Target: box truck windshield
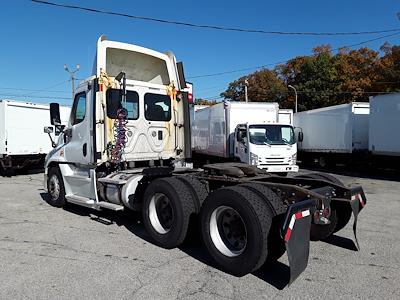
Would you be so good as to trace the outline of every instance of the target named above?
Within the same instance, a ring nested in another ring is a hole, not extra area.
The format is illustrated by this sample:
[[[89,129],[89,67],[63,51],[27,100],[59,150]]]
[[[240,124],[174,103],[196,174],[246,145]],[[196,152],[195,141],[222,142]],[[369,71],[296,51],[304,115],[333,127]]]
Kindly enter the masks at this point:
[[[292,145],[295,143],[294,132],[292,127],[288,125],[279,125],[275,124],[273,125],[250,125],[249,127],[250,143],[258,145],[285,145],[283,144]]]

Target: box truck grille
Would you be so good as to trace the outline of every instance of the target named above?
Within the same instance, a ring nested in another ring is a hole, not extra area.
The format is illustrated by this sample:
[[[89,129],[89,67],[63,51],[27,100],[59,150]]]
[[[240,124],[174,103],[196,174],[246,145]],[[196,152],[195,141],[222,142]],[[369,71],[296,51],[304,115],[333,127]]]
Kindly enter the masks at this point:
[[[270,157],[268,158],[260,158],[259,160],[259,164],[262,165],[284,165],[289,164],[289,159],[281,158],[274,158]]]

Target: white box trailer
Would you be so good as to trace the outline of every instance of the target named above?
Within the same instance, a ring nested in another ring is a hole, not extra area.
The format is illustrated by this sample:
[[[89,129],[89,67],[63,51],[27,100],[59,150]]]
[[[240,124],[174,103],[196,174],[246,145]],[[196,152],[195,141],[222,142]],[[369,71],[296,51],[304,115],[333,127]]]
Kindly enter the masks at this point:
[[[370,107],[369,130],[369,149],[373,155],[400,156],[400,131],[398,130],[400,126],[400,93],[390,94],[376,96],[370,98]]]
[[[40,163],[48,152],[52,149],[52,145],[48,135],[44,131],[44,126],[51,126],[49,115],[49,105],[45,105],[9,100],[0,100],[0,171],[10,170],[13,168],[22,168],[32,164]],[[70,107],[61,107],[61,115],[64,125],[66,125],[69,117]],[[54,131],[52,134],[53,139],[59,135]]]
[[[350,154],[356,151],[368,151],[368,131],[369,103],[363,102],[356,102],[354,103],[344,104],[301,112],[294,115],[294,124],[297,132],[301,131],[303,134],[303,141],[298,145],[299,153],[301,152],[302,157],[312,158],[317,159],[321,166],[325,166],[330,156],[340,157],[340,154]]]
[[[192,123],[192,148],[195,153],[217,158],[221,158],[229,160],[237,160],[257,166],[270,172],[284,173],[298,171],[296,164],[297,148],[293,128],[290,124],[278,124],[278,117],[279,107],[278,103],[264,102],[224,102],[212,106],[200,109],[195,108],[194,119]]]
[[[280,124],[284,124],[293,125],[294,122],[293,117],[293,110],[291,109],[279,109],[278,116],[278,123]]]

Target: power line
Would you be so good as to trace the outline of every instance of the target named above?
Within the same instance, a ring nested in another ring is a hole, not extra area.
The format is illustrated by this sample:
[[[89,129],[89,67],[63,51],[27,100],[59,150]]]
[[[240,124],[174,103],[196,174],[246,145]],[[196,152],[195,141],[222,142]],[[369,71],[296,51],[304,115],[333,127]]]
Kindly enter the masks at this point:
[[[392,32],[399,32],[400,28],[395,28],[383,30],[369,31],[347,32],[296,32],[276,31],[272,31],[253,29],[238,28],[221,26],[200,24],[177,21],[150,17],[140,16],[98,9],[80,6],[66,4],[62,4],[53,2],[36,0],[31,0],[31,2],[48,5],[52,6],[86,11],[96,13],[111,15],[129,18],[154,22],[184,26],[198,28],[226,31],[240,32],[245,33],[253,33],[273,35],[291,35],[314,36],[343,36],[366,35],[385,33]]]
[[[14,94],[0,93],[0,96],[5,97],[16,97],[31,98],[48,99],[54,99],[67,100],[71,100],[71,98],[70,97],[66,97],[48,96],[33,96],[29,94]]]
[[[37,92],[41,92],[44,90],[30,89],[22,88],[6,87],[0,87],[0,90],[7,90],[24,91]],[[46,90],[46,92],[53,93],[68,93],[67,91],[55,90]]]
[[[240,69],[233,70],[214,73],[191,76],[186,77],[189,79],[193,79],[218,76],[229,74],[246,71],[260,69],[268,67],[286,63],[290,61],[292,59],[288,59],[288,60],[272,63],[251,67]],[[331,51],[336,51],[340,50],[344,48],[350,48],[366,44],[375,41],[394,36],[400,35],[400,31],[395,33],[378,37],[357,43],[340,47],[330,50]]]
[[[60,82],[45,88],[41,89],[40,89],[29,94],[29,96],[39,93],[44,92],[48,92],[53,88],[61,85],[66,83],[70,81],[71,80],[65,80],[67,81]]]

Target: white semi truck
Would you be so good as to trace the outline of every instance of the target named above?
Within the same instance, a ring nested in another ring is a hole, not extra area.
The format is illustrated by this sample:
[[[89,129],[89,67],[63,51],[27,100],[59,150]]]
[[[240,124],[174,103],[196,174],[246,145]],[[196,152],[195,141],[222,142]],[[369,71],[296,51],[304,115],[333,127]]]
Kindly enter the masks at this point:
[[[154,243],[165,248],[177,247],[185,239],[191,215],[199,215],[201,235],[207,251],[221,269],[237,276],[242,276],[261,267],[267,259],[276,260],[287,250],[291,272],[291,283],[305,268],[308,261],[310,237],[314,239],[325,239],[345,226],[353,212],[356,217],[365,204],[366,199],[361,187],[346,187],[336,179],[322,174],[314,174],[293,178],[275,176],[253,166],[242,163],[221,163],[205,165],[200,169],[192,169],[191,164],[191,140],[189,101],[182,63],[177,63],[172,52],[162,53],[134,45],[110,41],[103,36],[99,38],[93,75],[81,83],[76,90],[69,123],[55,148],[47,155],[45,165],[45,187],[49,192],[48,203],[58,208],[71,203],[99,210],[106,209],[115,211],[134,210],[142,212],[144,226]],[[51,104],[51,121],[56,127],[60,126],[60,116],[57,104]]]
[[[280,111],[278,103],[258,102],[225,102],[199,109],[195,109],[192,130],[192,147],[194,152],[200,160],[219,161],[237,161],[253,165],[272,173],[279,173],[285,175],[289,172],[297,172],[299,168],[296,164],[297,146],[293,128],[290,123],[290,111]],[[279,115],[285,124],[279,123]]]
[[[0,173],[7,175],[11,175],[16,169],[26,168],[33,165],[38,165],[43,166],[45,156],[52,148],[47,134],[43,132],[43,127],[47,125],[53,139],[58,137],[60,133],[55,130],[50,124],[49,111],[49,105],[38,104],[27,102],[4,99],[0,101]],[[66,125],[70,112],[70,107],[60,107],[62,124]]]
[[[370,109],[369,103],[361,102],[352,103],[333,106],[323,108],[300,112],[294,115],[294,124],[296,129],[296,133],[301,132],[303,135],[303,141],[298,143],[299,158],[304,162],[317,162],[321,167],[325,167],[331,164],[342,163],[348,164],[358,159],[358,155],[368,153],[368,127]]]

